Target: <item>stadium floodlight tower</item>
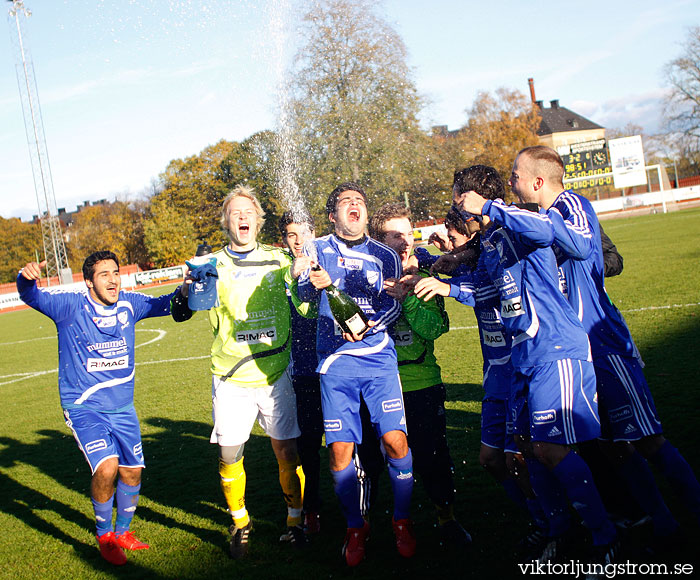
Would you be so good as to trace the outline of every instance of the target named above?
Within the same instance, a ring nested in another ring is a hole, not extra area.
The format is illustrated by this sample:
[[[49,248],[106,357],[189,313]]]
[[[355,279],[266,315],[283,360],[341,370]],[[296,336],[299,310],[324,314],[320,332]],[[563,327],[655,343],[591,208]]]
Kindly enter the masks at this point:
[[[44,253],[48,278],[58,275],[59,283],[72,283],[71,271],[69,267],[60,222],[58,217],[50,167],[33,67],[26,44],[26,35],[24,31],[24,21],[32,14],[24,5],[23,0],[8,0],[12,5],[8,16],[16,57],[16,71],[32,168],[36,197],[38,205]]]

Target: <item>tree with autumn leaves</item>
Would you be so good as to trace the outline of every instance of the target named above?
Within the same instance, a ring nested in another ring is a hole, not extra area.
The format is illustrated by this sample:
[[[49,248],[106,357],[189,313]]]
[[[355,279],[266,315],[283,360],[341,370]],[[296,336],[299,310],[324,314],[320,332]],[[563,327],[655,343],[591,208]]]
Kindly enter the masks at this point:
[[[324,204],[328,193],[342,180],[353,179],[364,185],[370,200],[370,210],[387,201],[409,201],[415,220],[443,217],[450,205],[453,172],[478,162],[493,165],[507,179],[514,156],[520,148],[537,143],[536,130],[539,124],[538,113],[522,93],[508,89],[479,93],[462,128],[451,132],[423,130],[417,120],[424,103],[412,80],[405,47],[399,35],[379,16],[376,2],[365,0],[332,0],[314,4],[303,17],[304,39],[290,75],[292,137],[299,171],[296,177],[310,213],[317,219],[319,234],[326,223]],[[193,255],[198,244],[206,240],[216,249],[228,242],[219,224],[223,199],[237,183],[253,186],[268,217],[259,239],[269,243],[278,242],[277,219],[284,210],[275,173],[279,158],[277,134],[263,130],[240,142],[221,140],[198,153],[169,162],[148,198],[139,202],[119,202],[82,208],[66,233],[71,268],[78,270],[85,256],[98,249],[111,248],[124,263],[135,262],[144,267],[160,267],[182,263]],[[20,262],[32,257],[23,252]]]
[[[20,269],[30,260],[35,260],[43,255],[42,235],[39,223],[26,223],[17,218],[7,219],[0,217],[0,246],[3,250],[3,258],[0,262],[0,283],[14,282]]]

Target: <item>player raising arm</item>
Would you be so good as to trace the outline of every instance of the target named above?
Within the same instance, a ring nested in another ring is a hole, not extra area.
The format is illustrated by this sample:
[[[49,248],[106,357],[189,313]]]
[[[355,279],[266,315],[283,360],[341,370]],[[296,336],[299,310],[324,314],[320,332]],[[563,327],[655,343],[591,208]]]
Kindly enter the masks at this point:
[[[591,202],[563,187],[564,166],[558,154],[547,146],[525,148],[516,157],[510,182],[513,190],[522,200],[536,203],[546,210],[554,226],[554,247],[560,274],[561,288],[589,335],[596,376],[601,417],[603,450],[616,462],[618,472],[639,504],[652,517],[657,543],[668,544],[678,530],[678,524],[663,501],[645,458],[653,462],[680,493],[688,508],[700,521],[700,486],[690,466],[675,447],[665,438],[649,387],[644,376],[641,358],[623,316],[608,297],[604,284],[605,262],[599,223]]]
[[[554,238],[554,227],[547,214],[505,205],[502,193],[486,198],[467,188],[460,174],[456,174],[453,195],[454,202],[464,211],[481,217],[482,225],[481,245],[484,264],[500,296],[500,315],[512,342],[511,358],[515,373],[515,387],[511,393],[516,440],[528,461],[532,485],[546,513],[559,515],[559,526],[549,520],[550,542],[540,558],[548,561],[561,557],[569,525],[566,506],[560,490],[564,490],[592,534],[594,547],[593,561],[605,563],[614,560],[619,550],[616,531],[608,517],[588,466],[571,448],[574,443],[596,439],[601,434],[597,408],[594,370],[590,359],[588,338],[575,313],[560,291],[555,257],[550,246]]]
[[[69,291],[39,289],[36,284],[45,263],[30,262],[19,272],[17,285],[22,301],[52,319],[56,326],[58,335],[59,367],[58,381],[60,400],[66,423],[71,430],[92,471],[91,496],[96,522],[97,538],[102,558],[115,565],[126,564],[124,549],[147,549],[148,545],[138,540],[129,530],[138,501],[141,481],[141,470],[145,467],[139,423],[134,406],[135,339],[134,332],[135,323],[144,318],[169,315],[171,299],[179,292],[154,298],[141,293],[121,291],[118,257],[110,251],[98,251],[85,258],[82,269],[87,291]],[[117,512],[115,525],[112,524],[115,495]]]

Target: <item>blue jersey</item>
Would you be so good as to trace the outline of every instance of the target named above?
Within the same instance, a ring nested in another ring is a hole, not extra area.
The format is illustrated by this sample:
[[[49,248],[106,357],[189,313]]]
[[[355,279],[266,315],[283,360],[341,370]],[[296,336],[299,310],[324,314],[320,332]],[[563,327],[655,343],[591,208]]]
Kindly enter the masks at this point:
[[[170,311],[170,300],[174,294],[152,297],[141,293],[120,291],[117,304],[105,306],[95,302],[86,291],[67,291],[39,289],[34,281],[27,280],[20,273],[17,279],[18,291],[23,302],[52,319],[57,328],[59,361],[58,378],[60,400],[63,408],[88,408],[102,412],[118,412],[133,406],[135,363],[134,359],[135,337],[134,327],[136,322],[144,318],[169,315]]]
[[[401,315],[401,305],[383,290],[384,279],[401,277],[402,268],[399,257],[391,248],[368,237],[361,242],[350,247],[333,234],[314,240],[318,264],[327,271],[334,285],[349,295],[376,324],[365,333],[361,341],[352,343],[343,339],[341,331],[333,317],[325,292],[316,290],[310,282],[308,270],[299,277],[298,296],[304,302],[319,301],[319,311],[317,337],[318,371],[322,374],[341,374],[351,376],[379,376],[389,372],[397,372],[397,360],[393,342],[387,329]]]
[[[290,291],[287,290],[291,315],[292,334],[291,355],[292,375],[296,377],[317,377],[316,368],[317,363],[316,346],[317,318],[308,318],[299,314],[291,299]]]
[[[515,368],[525,368],[564,359],[590,360],[590,348],[584,328],[560,290],[556,260],[551,247],[554,235],[552,222],[544,212],[538,213],[512,206],[506,206],[501,200],[489,201],[483,207],[483,214],[502,227],[490,227],[482,237],[482,258],[485,267],[499,294],[501,319],[511,338],[511,360]]]
[[[511,340],[503,324],[500,312],[501,304],[499,292],[493,283],[482,259],[480,259],[475,269],[467,274],[450,279],[450,295],[462,303],[473,307],[479,330],[483,360],[484,388],[486,396],[501,399],[507,398],[510,394],[512,369],[511,356]]]
[[[560,287],[588,333],[594,360],[610,354],[639,357],[638,352],[624,318],[608,297],[604,283],[604,261],[598,220],[591,203],[585,198],[570,191],[563,191],[547,212],[554,226],[554,248],[560,273]]]

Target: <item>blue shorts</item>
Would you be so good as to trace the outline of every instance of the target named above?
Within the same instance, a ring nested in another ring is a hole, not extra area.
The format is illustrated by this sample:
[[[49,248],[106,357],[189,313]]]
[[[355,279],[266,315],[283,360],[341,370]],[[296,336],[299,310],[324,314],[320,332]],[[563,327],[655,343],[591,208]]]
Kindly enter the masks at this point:
[[[137,468],[145,467],[143,455],[139,421],[135,410],[132,406],[131,409],[116,413],[102,413],[88,408],[78,409],[64,409],[64,417],[67,425],[71,430],[79,446],[90,466],[93,474],[101,463],[108,458],[118,457],[120,467]]]
[[[515,372],[513,376],[512,391],[509,400],[512,430],[514,435],[522,436],[528,439],[530,438],[530,425],[527,398],[528,397],[527,376]]]
[[[482,402],[481,419],[481,443],[489,447],[503,450],[506,452],[519,453],[513,439],[513,424],[509,401],[508,399],[500,399],[493,397],[485,396]]]
[[[364,399],[370,414],[371,421],[379,437],[392,430],[400,430],[406,433],[406,423],[403,396],[398,373],[373,377],[353,377],[338,375],[321,374],[321,391],[326,445],[336,442],[353,442],[359,444],[362,440],[362,429],[360,415],[360,398]]]
[[[489,362],[484,372],[482,385],[485,393],[485,397],[489,397],[497,399],[507,399],[510,395],[514,378],[514,369],[509,361],[504,364],[496,364]]]
[[[519,390],[515,400],[520,402],[520,412],[516,414],[522,419],[523,401],[526,396],[530,435],[532,440],[567,445],[598,438],[601,431],[597,402],[595,373],[592,362],[571,359],[563,359],[528,368],[518,369],[516,382]]]
[[[635,441],[644,437],[662,433],[662,426],[657,414],[656,408],[640,363],[636,358],[612,355],[594,361],[599,400],[599,409],[601,420],[602,439],[617,441]]]

